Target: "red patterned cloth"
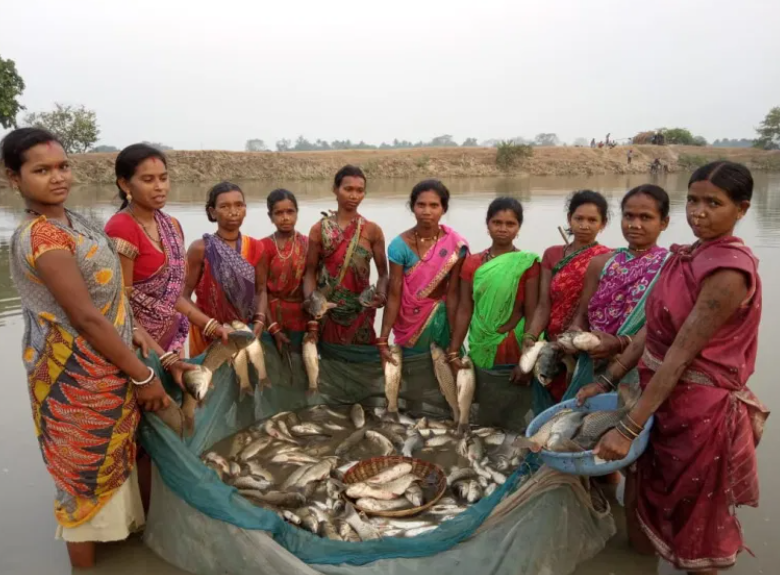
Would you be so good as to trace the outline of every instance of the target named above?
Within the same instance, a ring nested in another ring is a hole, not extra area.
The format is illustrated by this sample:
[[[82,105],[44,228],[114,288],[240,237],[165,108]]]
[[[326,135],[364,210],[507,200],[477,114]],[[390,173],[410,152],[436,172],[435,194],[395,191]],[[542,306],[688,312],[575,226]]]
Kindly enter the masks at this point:
[[[306,323],[309,318],[303,310],[303,282],[308,244],[308,237],[296,232],[292,242],[285,245],[283,249],[279,250],[272,235],[262,240],[263,257],[266,263],[268,271],[267,278],[267,289],[268,305],[270,316],[268,323],[275,321],[287,332],[297,331],[302,332],[306,330]]]

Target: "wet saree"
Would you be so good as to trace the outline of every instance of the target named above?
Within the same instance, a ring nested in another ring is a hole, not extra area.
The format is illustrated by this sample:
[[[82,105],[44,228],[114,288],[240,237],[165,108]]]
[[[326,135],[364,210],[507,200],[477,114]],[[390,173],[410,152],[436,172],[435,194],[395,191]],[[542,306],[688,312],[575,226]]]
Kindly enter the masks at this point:
[[[303,282],[308,244],[308,237],[296,232],[295,235],[283,249],[279,250],[273,236],[262,239],[263,258],[266,262],[268,271],[267,278],[267,293],[269,314],[268,323],[276,321],[286,332],[305,332],[308,318],[303,309]]]
[[[216,319],[222,324],[237,320],[247,324],[251,323],[256,309],[255,268],[262,255],[262,251],[259,241],[240,234],[235,250],[215,235],[206,234],[202,237],[205,245],[205,255],[201,277],[195,289],[197,307],[208,316]],[[189,346],[190,350],[190,357],[195,357],[205,351],[209,343],[198,326],[191,325]]]
[[[723,569],[734,564],[738,553],[744,548],[740,526],[734,508],[740,505],[757,506],[759,493],[755,448],[761,436],[768,412],[747,387],[747,382],[755,367],[759,323],[761,318],[762,293],[756,258],[738,238],[729,237],[702,244],[672,247],[672,254],[647,301],[647,337],[645,353],[639,366],[641,385],[646,387],[694,306],[703,281],[718,269],[733,269],[743,272],[749,280],[749,294],[742,307],[716,333],[688,367],[667,399],[657,411],[648,449],[638,462],[638,516],[642,527],[661,556],[682,570]]]
[[[36,266],[39,257],[52,250],[65,250],[72,254],[80,269],[94,305],[113,324],[128,347],[132,345],[132,319],[124,292],[120,262],[111,241],[84,218],[67,211],[72,228],[42,217],[23,224],[14,233],[11,243],[11,270],[14,282],[20,295],[25,328],[23,339],[23,362],[27,375],[34,425],[43,460],[57,488],[54,511],[58,523],[65,528],[77,527],[93,518],[130,476],[136,457],[135,431],[140,418],[133,388],[126,376],[95,351],[70,323],[66,314],[39,278]]]
[[[477,367],[489,369],[495,365],[498,348],[509,338],[515,338],[519,349],[525,325],[524,317],[512,332],[504,334],[498,333],[498,329],[509,320],[515,304],[521,279],[539,259],[538,255],[530,252],[516,251],[499,256],[486,262],[478,267],[473,277],[473,294],[474,308],[468,332],[469,355]]]
[[[371,345],[375,343],[376,335],[374,327],[375,309],[363,307],[359,301],[359,294],[370,286],[370,264],[373,254],[360,243],[361,235],[365,240],[368,223],[363,217],[358,215],[344,230],[340,228],[335,216],[325,217],[321,220],[321,253],[318,286],[330,302],[336,303],[337,307],[329,311],[322,323],[320,338],[324,343]]]
[[[403,287],[398,315],[393,329],[394,341],[403,347],[429,349],[431,342],[443,347],[448,346],[450,341],[450,329],[444,295],[436,300],[430,297],[442,283],[447,281],[450,273],[460,258],[467,254],[468,244],[463,237],[449,227],[441,225],[441,229],[444,234],[424,255],[422,260],[408,247],[400,236],[393,241],[393,247],[407,248],[405,252],[417,260],[404,269]],[[398,260],[390,254],[391,261]]]

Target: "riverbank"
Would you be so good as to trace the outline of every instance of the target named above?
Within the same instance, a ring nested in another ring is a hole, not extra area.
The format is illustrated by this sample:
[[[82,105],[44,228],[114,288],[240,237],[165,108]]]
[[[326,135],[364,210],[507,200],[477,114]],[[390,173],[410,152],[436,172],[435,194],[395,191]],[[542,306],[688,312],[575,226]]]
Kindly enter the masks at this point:
[[[672,172],[688,171],[715,159],[727,159],[743,163],[753,170],[780,171],[780,151],[766,151],[749,148],[729,148],[643,145],[618,147],[611,149],[596,149],[576,147],[533,147],[533,156],[524,159],[508,171],[496,166],[496,148],[421,148],[397,150],[360,150],[309,152],[285,152],[169,151],[167,155],[172,179],[176,182],[212,182],[222,180],[329,180],[342,165],[349,163],[361,166],[370,178],[442,178],[516,176],[520,175],[543,176],[564,176],[648,173],[650,165],[656,157]],[[80,184],[114,184],[114,154],[78,154],[70,156],[76,182]],[[627,164],[627,152],[633,150],[632,164]]]

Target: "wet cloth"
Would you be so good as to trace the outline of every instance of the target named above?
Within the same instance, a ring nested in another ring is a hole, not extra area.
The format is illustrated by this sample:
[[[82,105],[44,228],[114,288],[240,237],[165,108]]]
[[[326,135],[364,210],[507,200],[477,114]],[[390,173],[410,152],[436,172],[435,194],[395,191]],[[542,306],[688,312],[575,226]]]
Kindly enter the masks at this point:
[[[468,254],[468,243],[462,236],[447,226],[441,225],[442,234],[434,246],[426,252],[421,260],[399,235],[390,244],[388,250],[388,260],[404,268],[403,287],[398,315],[393,330],[395,343],[404,347],[419,349],[430,349],[430,344],[434,343],[445,348],[449,345],[451,328],[449,324],[445,299],[446,289],[440,298],[435,299],[430,296],[448,282],[450,273],[460,259]]]
[[[262,240],[263,257],[267,267],[267,291],[269,314],[268,323],[276,321],[287,332],[305,332],[308,317],[303,309],[303,283],[308,245],[308,237],[296,232],[294,238],[281,249],[279,249],[272,235]]]
[[[749,294],[742,307],[722,326],[688,367],[667,399],[656,412],[649,448],[638,462],[638,515],[643,528],[662,557],[683,570],[720,569],[733,565],[743,546],[742,533],[733,508],[739,505],[757,506],[759,493],[755,448],[761,436],[768,412],[747,387],[747,382],[755,367],[759,323],[761,318],[762,293],[757,260],[739,238],[728,237],[691,246],[675,246],[646,304],[647,334],[645,353],[639,367],[642,387],[647,386],[693,308],[704,280],[718,270],[731,269],[743,272],[748,280]]]
[[[53,250],[66,251],[73,256],[81,272],[94,305],[115,328],[129,348],[132,344],[132,318],[124,292],[120,262],[112,243],[105,234],[79,215],[66,211],[71,227],[40,217],[17,228],[11,240],[11,270],[14,282],[20,296],[25,327],[23,339],[23,362],[27,374],[35,429],[44,462],[57,487],[54,510],[58,525],[69,528],[77,527],[92,519],[128,479],[136,458],[135,432],[140,418],[134,391],[125,374],[94,350],[71,324],[65,312],[39,278],[36,263],[41,256]]]
[[[184,315],[175,310],[175,306],[182,293],[186,274],[186,254],[183,235],[179,225],[174,219],[158,210],[155,215],[165,261],[151,275],[137,280],[134,273],[133,288],[130,299],[134,317],[160,346],[167,351],[180,351],[189,332],[189,322]],[[118,253],[133,260],[134,266],[147,264],[144,260],[149,252],[143,248],[148,239],[138,223],[128,213],[118,213],[111,218],[106,226],[106,233],[115,240]]]
[[[477,367],[488,369],[496,365],[518,364],[521,353],[521,344],[526,318],[522,318],[514,330],[505,334],[498,333],[498,329],[508,321],[518,299],[522,304],[525,294],[525,284],[530,279],[538,277],[540,268],[538,254],[517,250],[489,260],[489,250],[466,258],[461,273],[461,278],[472,283],[474,308],[468,332],[469,355]]]
[[[262,248],[259,241],[244,235],[239,235],[235,250],[215,235],[207,234],[202,237],[205,245],[205,255],[201,277],[194,291],[197,299],[197,307],[205,314],[223,324],[236,320],[248,324],[252,322],[256,307],[255,268],[262,255]],[[209,344],[200,327],[190,325],[190,356],[194,357],[205,351]]]

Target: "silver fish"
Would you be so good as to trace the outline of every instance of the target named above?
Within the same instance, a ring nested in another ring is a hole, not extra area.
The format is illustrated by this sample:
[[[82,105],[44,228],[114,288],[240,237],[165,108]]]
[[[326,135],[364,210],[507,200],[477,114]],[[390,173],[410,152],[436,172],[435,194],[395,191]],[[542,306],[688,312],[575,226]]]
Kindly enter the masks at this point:
[[[484,490],[478,482],[472,480],[469,484],[467,493],[465,499],[470,503],[475,503],[481,499],[484,494]]]
[[[246,357],[249,363],[251,363],[257,372],[258,380],[261,385],[266,384],[270,386],[268,379],[265,363],[264,352],[260,340],[255,337],[250,344],[246,347],[245,352]],[[238,321],[232,321],[231,326],[236,330],[251,331],[249,327]]]
[[[478,462],[482,460],[484,455],[484,447],[481,439],[476,436],[468,437],[468,436],[459,442],[457,450],[458,454],[472,462]]]
[[[286,482],[282,485],[282,489],[288,489],[291,487],[304,487],[314,481],[319,481],[329,476],[335,466],[336,458],[331,457],[323,460],[315,464],[302,468],[303,472],[292,483],[290,480],[297,472],[290,476]]]
[[[484,493],[484,497],[488,497],[490,496],[498,489],[499,485],[496,483],[492,483],[486,488]]]
[[[556,341],[561,348],[564,353],[569,354],[573,354],[577,353],[578,349],[574,344],[574,338],[582,332],[569,330],[560,334],[556,339]]]
[[[249,360],[245,349],[236,354],[232,361],[233,367],[239,387],[239,401],[243,400],[248,395],[254,395],[254,389],[252,386],[249,371]]]
[[[292,435],[297,437],[316,436],[318,435],[323,436],[329,436],[329,434],[320,426],[312,422],[308,422],[304,423],[300,423],[289,428]]]
[[[282,513],[282,518],[295,525],[301,525],[302,521],[300,517],[291,511],[285,509]]]
[[[446,435],[451,432],[447,429],[434,429],[429,428],[425,429],[416,430],[423,438],[428,439],[438,436]]]
[[[439,504],[435,505],[428,510],[427,509],[427,513],[434,516],[449,516],[458,514],[466,510],[468,508],[461,505],[448,503],[444,504]]]
[[[469,432],[469,415],[476,387],[476,379],[474,367],[472,361],[467,356],[461,359],[464,368],[458,371],[456,382],[458,408],[460,415],[458,422],[458,433],[463,434]]]
[[[328,422],[323,424],[323,426],[326,430],[331,431],[337,432],[346,430],[346,428],[338,424],[330,422]]]
[[[433,530],[437,528],[436,524],[430,526],[417,528],[408,530],[404,532],[404,537],[409,538],[418,536]]]
[[[435,436],[425,442],[425,447],[439,447],[455,442],[455,438],[448,435],[442,435],[438,436]]]
[[[260,463],[253,461],[249,461],[244,464],[245,465],[244,470],[247,474],[257,478],[263,479],[272,483],[276,482],[273,474],[262,465]]]
[[[428,421],[428,428],[435,430],[448,430],[448,431],[452,430],[452,424],[448,422],[430,419]]]
[[[424,441],[422,437],[419,432],[416,431],[412,434],[411,434],[405,442],[402,449],[402,455],[406,457],[413,457],[414,451],[421,449],[424,445]]]
[[[232,438],[231,445],[228,456],[232,458],[236,457],[253,441],[253,437],[250,433],[246,432],[239,432]]]
[[[267,490],[272,485],[271,482],[251,476],[243,476],[235,478],[232,485],[238,489],[245,489],[263,491]]]
[[[384,367],[385,388],[385,395],[387,399],[387,413],[398,414],[398,399],[402,376],[402,366],[403,356],[401,347],[393,344],[390,348],[391,356],[396,363],[395,365],[391,362],[387,362]]]
[[[462,468],[454,468],[451,472],[447,477],[447,483],[451,486],[460,481],[476,478],[477,472],[473,469],[469,467],[464,467]]]
[[[428,427],[428,418],[426,417],[421,417],[416,423],[414,426],[414,429],[419,430],[427,429]]]
[[[322,423],[323,422],[330,418],[345,420],[350,418],[346,415],[330,409],[327,405],[318,405],[312,407],[307,410],[308,416],[314,421]]]
[[[371,285],[361,292],[358,299],[360,304],[364,307],[371,307],[373,302],[374,297],[376,293],[376,285]]]
[[[435,375],[442,393],[452,411],[454,421],[459,422],[460,416],[455,379],[447,362],[444,351],[434,343],[430,345]]]
[[[319,459],[311,456],[305,453],[296,453],[284,453],[275,455],[271,460],[272,463],[299,463],[310,464],[319,462]]]
[[[365,437],[366,433],[366,429],[362,428],[354,432],[343,441],[335,450],[335,455],[339,457],[343,457]]]
[[[330,518],[323,519],[320,516],[320,526],[319,535],[328,539],[336,541],[343,541],[343,539],[340,535],[336,527],[330,519]]]
[[[558,342],[554,343],[546,342],[540,352],[534,369],[534,373],[541,384],[546,388],[561,373],[566,372],[568,381],[573,373],[575,362],[574,358],[565,354],[564,349]]]
[[[545,448],[551,436],[554,427],[559,420],[571,417],[581,420],[582,414],[577,415],[577,412],[571,409],[562,409],[545,422],[533,436],[529,438],[523,437],[519,437],[515,440],[515,444],[520,447],[529,449],[534,452],[538,452]]]
[[[304,337],[302,352],[305,370],[308,378],[308,389],[309,393],[314,393],[318,391],[319,377],[319,356],[316,343],[308,335]]]
[[[361,542],[361,538],[359,536],[351,526],[345,520],[339,520],[337,524],[338,533],[344,541],[355,542]]]
[[[361,404],[357,403],[351,407],[350,412],[350,417],[355,428],[360,428],[364,427],[365,423],[365,413],[363,408]]]
[[[298,508],[304,505],[306,500],[302,494],[294,492],[272,491],[265,493],[260,493],[256,491],[240,489],[239,493],[251,500],[259,502],[262,504],[268,504],[286,508]]]
[[[362,482],[348,485],[346,491],[346,495],[351,498],[355,499],[367,497],[382,500],[389,500],[398,498],[414,483],[420,480],[411,473],[390,482],[378,485],[372,485]]]
[[[315,290],[304,304],[304,310],[315,320],[320,320],[326,315],[328,311],[337,307],[337,304],[328,302],[326,297],[319,291]]]
[[[395,452],[395,448],[388,438],[376,431],[372,430],[367,430],[365,433],[365,437],[376,445],[381,448],[383,456],[389,456]]]
[[[545,446],[549,451],[564,451],[579,450],[576,444],[572,440],[581,427],[584,418],[586,414],[580,411],[575,411],[567,416],[558,419],[552,427],[549,437]]]
[[[600,338],[595,334],[588,332],[581,332],[574,336],[572,340],[572,344],[577,350],[589,352],[597,348],[601,342]]]
[[[372,477],[368,478],[365,482],[371,485],[375,485],[387,483],[396,479],[402,477],[411,473],[413,468],[412,464],[404,462],[395,465],[387,469]]]
[[[268,435],[280,441],[291,443],[299,446],[299,442],[286,432],[286,426],[283,421],[279,420],[276,422],[270,419],[265,422],[264,429]]]
[[[335,479],[331,478],[326,481],[326,492],[328,497],[332,499],[337,499],[344,490],[346,485]]]
[[[487,478],[493,482],[502,485],[506,482],[507,478],[505,475],[494,469],[488,465],[482,465],[475,462],[473,464],[475,469],[479,468],[480,469],[487,473]]]
[[[206,350],[204,359],[201,366],[212,373],[216,372],[222,364],[229,361],[240,351],[248,347],[255,338],[254,334],[250,331],[240,330],[233,330],[228,335],[228,341],[226,345],[220,340],[212,342]]]
[[[380,538],[379,532],[372,526],[368,523],[363,521],[358,514],[355,509],[350,503],[345,506],[344,519],[363,541],[371,540]]]
[[[544,348],[546,342],[540,341],[536,341],[533,346],[523,351],[519,364],[520,369],[523,373],[528,374],[532,372],[542,349]]]
[[[411,484],[407,489],[404,494],[404,496],[413,506],[418,507],[423,505],[424,501],[424,494],[421,486],[417,484]]]
[[[201,401],[205,398],[212,380],[213,372],[202,365],[200,365],[191,370],[186,371],[183,376],[183,380],[186,391],[197,401]]]
[[[319,530],[319,518],[312,508],[308,507],[302,507],[295,512],[301,519],[301,526],[311,532],[317,534]]]
[[[368,497],[357,499],[357,505],[359,508],[374,512],[402,510],[411,508],[412,506],[408,500],[403,498],[400,498],[388,500],[381,500]]]
[[[215,452],[211,452],[203,456],[202,460],[207,464],[219,471],[220,475],[230,476],[230,466],[228,461],[224,458]]]

